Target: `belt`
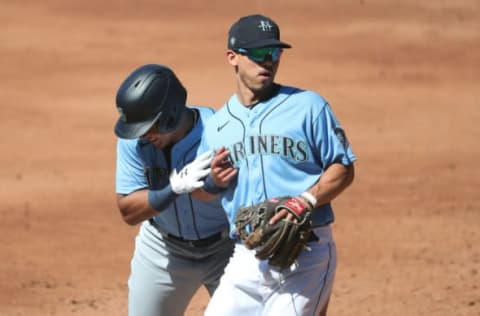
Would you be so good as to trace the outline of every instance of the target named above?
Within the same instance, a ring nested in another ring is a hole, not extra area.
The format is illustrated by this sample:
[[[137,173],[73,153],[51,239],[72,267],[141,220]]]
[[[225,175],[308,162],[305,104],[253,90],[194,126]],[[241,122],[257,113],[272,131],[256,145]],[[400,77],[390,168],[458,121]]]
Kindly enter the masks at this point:
[[[187,244],[193,247],[200,248],[204,248],[209,246],[219,241],[225,236],[225,232],[219,232],[217,233],[202,239],[192,240],[185,239],[182,237],[176,236],[172,234],[166,232],[161,229],[155,221],[154,219],[150,219],[149,221],[151,225],[155,227],[165,238],[173,240]]]
[[[188,244],[191,246],[198,248],[204,248],[209,246],[221,240],[223,235],[222,232],[218,232],[218,233],[202,239],[192,240],[188,240],[168,233],[163,235],[167,238],[184,243]]]

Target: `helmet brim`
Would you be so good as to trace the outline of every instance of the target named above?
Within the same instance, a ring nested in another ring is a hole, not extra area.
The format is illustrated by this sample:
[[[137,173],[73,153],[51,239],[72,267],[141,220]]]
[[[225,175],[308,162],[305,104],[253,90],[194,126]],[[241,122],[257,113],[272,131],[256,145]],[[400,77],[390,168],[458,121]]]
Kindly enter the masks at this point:
[[[117,122],[114,129],[115,133],[119,138],[128,139],[134,139],[138,138],[147,133],[149,129],[153,126],[163,112],[159,112],[153,119],[139,122],[134,122],[126,123],[120,118]]]

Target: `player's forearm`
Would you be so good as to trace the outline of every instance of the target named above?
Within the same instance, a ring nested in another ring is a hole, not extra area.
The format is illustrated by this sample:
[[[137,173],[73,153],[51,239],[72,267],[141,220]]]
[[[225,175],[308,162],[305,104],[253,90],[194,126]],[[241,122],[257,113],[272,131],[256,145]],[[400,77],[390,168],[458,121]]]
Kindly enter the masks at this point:
[[[308,191],[315,197],[317,201],[316,206],[323,205],[330,202],[351,184],[354,178],[354,165],[345,166],[339,163],[335,163],[328,167],[317,183],[312,187]]]
[[[117,195],[117,204],[123,219],[127,224],[131,225],[135,225],[140,223],[145,220],[149,219],[156,215],[158,215],[158,211],[157,211],[151,207],[148,201],[148,190],[140,190],[127,195]]]

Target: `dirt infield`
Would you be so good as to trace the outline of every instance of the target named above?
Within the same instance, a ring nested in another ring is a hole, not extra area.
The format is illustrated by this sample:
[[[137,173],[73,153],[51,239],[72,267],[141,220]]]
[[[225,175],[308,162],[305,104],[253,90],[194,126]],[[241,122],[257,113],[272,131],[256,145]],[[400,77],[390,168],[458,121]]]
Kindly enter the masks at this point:
[[[126,74],[143,63],[163,63],[173,67],[189,91],[188,103],[218,107],[234,90],[233,76],[224,56],[227,29],[238,16],[257,12],[272,16],[281,25],[282,37],[294,47],[283,55],[277,81],[315,90],[328,99],[345,128],[358,159],[356,181],[334,204],[337,213],[334,228],[339,254],[339,264],[329,315],[404,315],[469,316],[480,315],[480,169],[477,164],[480,159],[480,2],[476,0],[427,1],[335,0],[170,1],[162,0],[120,1],[0,0],[0,117],[1,149],[0,190],[0,316],[83,315],[126,315],[127,279],[136,228],[122,223],[114,201],[115,140],[113,126],[117,116],[114,104],[116,90]],[[201,315],[209,299],[202,289],[191,303],[187,315]]]

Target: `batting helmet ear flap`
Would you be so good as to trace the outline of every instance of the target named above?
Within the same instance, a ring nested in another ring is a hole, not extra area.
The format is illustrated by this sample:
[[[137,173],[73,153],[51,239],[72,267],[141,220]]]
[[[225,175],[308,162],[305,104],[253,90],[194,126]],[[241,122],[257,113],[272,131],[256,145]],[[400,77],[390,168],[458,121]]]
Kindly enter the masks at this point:
[[[115,132],[118,137],[129,139],[137,138],[144,135],[156,122],[160,130],[170,131],[177,127],[180,121],[182,110],[185,106],[187,93],[184,87],[171,69],[162,65],[150,64],[140,67],[131,73],[123,82],[117,92],[116,99],[117,109],[120,115],[115,127]]]
[[[185,88],[178,82],[171,82],[169,86],[169,93],[166,94],[165,105],[162,111],[160,116],[157,121],[158,130],[162,133],[171,132],[179,125],[183,110],[185,109],[185,105],[187,97],[187,92]]]

